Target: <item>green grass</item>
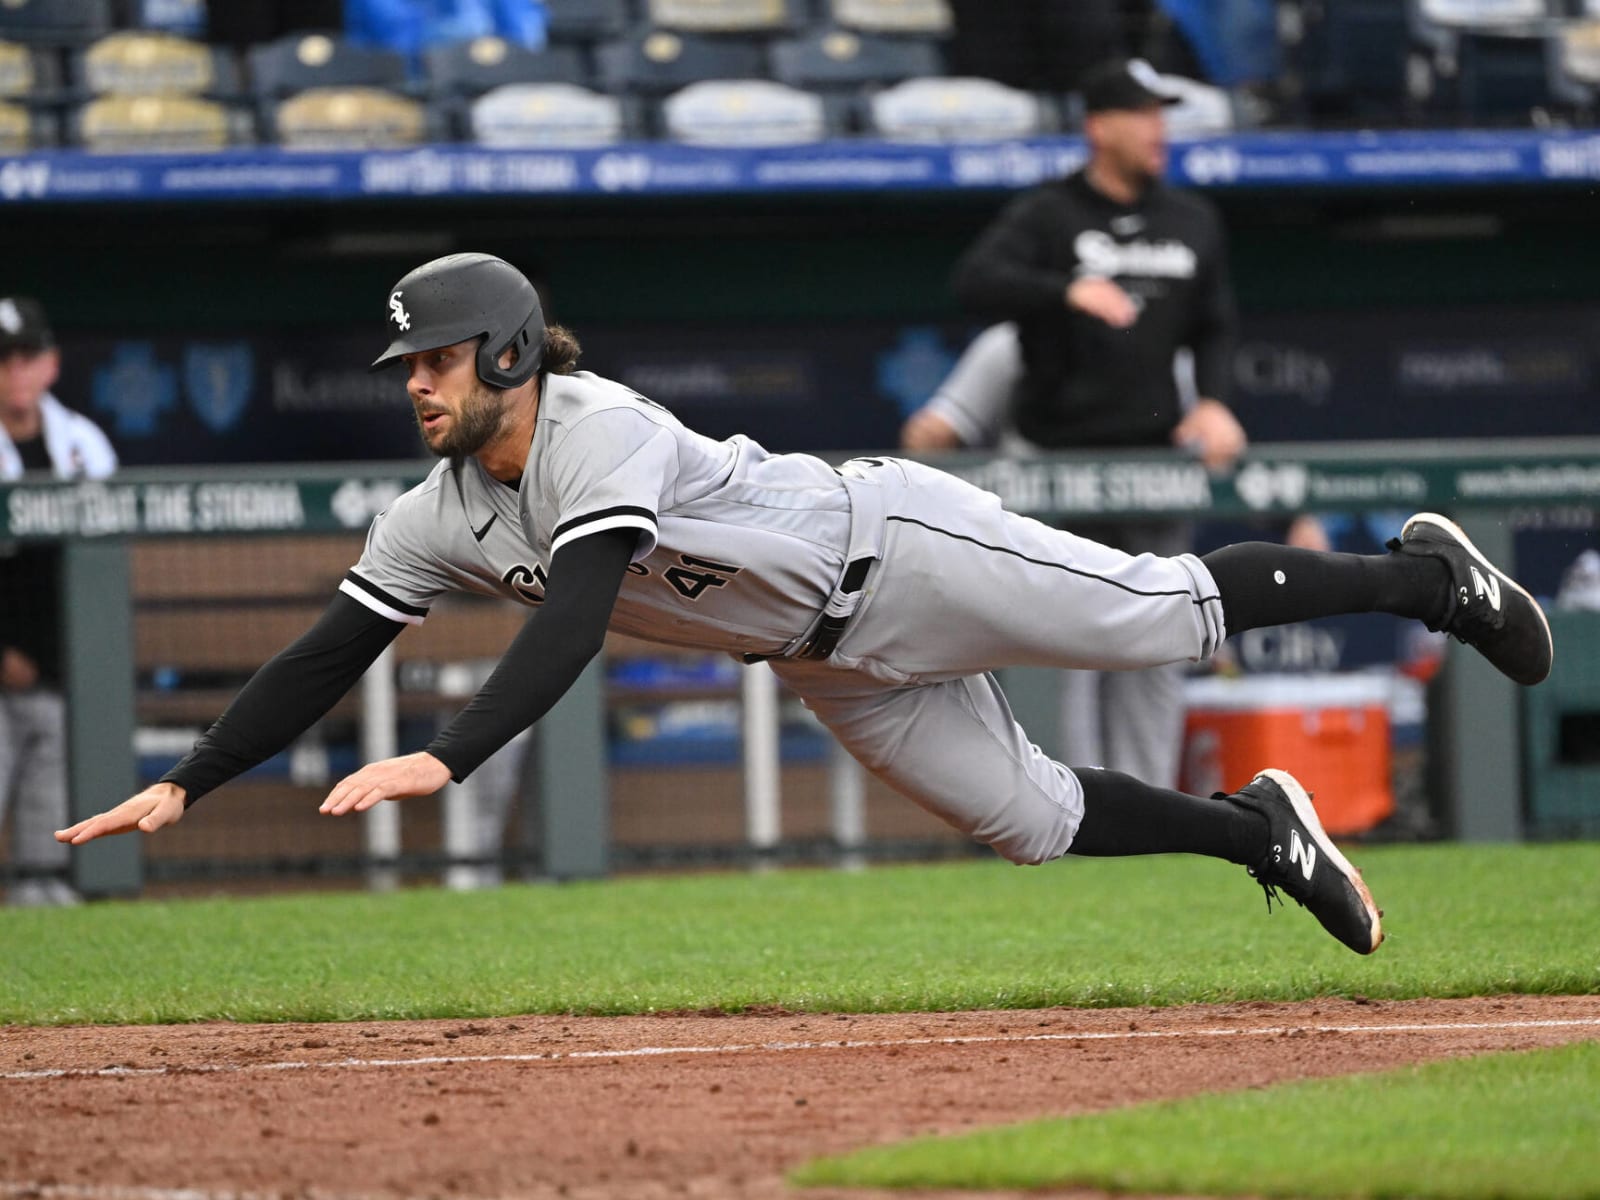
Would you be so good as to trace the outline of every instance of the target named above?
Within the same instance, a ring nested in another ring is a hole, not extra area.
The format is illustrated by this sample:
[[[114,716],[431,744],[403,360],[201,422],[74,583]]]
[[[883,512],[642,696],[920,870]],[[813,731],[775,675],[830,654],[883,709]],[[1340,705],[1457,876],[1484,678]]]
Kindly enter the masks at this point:
[[[853,1011],[1155,1004],[1359,993],[1384,998],[1517,992],[1600,993],[1600,843],[1543,846],[1384,848],[1355,854],[1389,916],[1390,943],[1369,959],[1348,953],[1297,907],[1267,915],[1261,893],[1238,867],[1184,856],[1129,860],[1070,860],[1031,870],[990,862],[841,873],[819,870],[636,879],[455,894],[435,890],[91,905],[76,910],[0,910],[0,1023],[173,1022],[219,1018],[276,1021],[752,1007]]]
[[[998,1189],[1070,1186],[1161,1194],[1287,1197],[1413,1197],[1422,1200],[1552,1200],[1600,1196],[1600,1044],[1588,1043],[1553,1050],[1486,1056],[1394,1071],[1153,1104],[1075,1118],[1040,1121],[953,1138],[920,1140],[813,1163],[792,1174],[790,1181],[805,1185]]]

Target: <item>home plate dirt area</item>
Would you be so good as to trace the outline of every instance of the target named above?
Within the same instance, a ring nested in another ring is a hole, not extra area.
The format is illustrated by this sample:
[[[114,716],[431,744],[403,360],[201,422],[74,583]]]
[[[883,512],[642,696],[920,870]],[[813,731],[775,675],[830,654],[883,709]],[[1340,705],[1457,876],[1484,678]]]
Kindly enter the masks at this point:
[[[1377,1070],[1436,1058],[1600,1039],[1600,997],[1505,997],[1396,1003],[1337,998],[1298,1004],[1251,1003],[1160,1009],[1066,1009],[890,1015],[681,1013],[633,1018],[535,1017],[335,1024],[0,1028],[0,1197],[64,1200],[220,1200],[224,1197],[569,1197],[860,1197],[860,1192],[796,1191],[782,1183],[783,1171],[814,1156],[924,1134],[1300,1078]]]

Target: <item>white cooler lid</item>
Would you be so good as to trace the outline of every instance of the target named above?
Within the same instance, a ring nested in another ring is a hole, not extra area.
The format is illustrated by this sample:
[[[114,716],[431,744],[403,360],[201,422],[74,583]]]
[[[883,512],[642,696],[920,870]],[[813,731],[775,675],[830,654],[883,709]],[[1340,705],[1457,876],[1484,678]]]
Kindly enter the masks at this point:
[[[1343,708],[1388,707],[1394,688],[1394,679],[1390,673],[1310,673],[1306,674],[1264,673],[1231,677],[1211,676],[1185,679],[1185,702],[1190,709],[1240,711],[1271,709],[1301,710]]]

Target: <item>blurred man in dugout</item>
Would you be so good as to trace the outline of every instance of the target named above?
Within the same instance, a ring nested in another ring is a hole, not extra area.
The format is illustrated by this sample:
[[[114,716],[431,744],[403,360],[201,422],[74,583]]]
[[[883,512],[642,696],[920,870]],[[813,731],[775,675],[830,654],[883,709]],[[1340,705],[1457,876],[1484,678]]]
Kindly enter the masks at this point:
[[[954,274],[955,293],[965,307],[999,322],[978,337],[932,401],[906,421],[901,445],[918,453],[997,443],[1015,453],[1078,449],[1179,446],[1216,471],[1229,470],[1247,445],[1244,432],[1224,402],[1235,318],[1221,221],[1203,197],[1171,191],[1162,183],[1167,156],[1163,107],[1172,102],[1154,71],[1138,60],[1106,63],[1087,74],[1082,88],[1089,159],[1080,171],[1017,196],[963,257]],[[1061,749],[1064,760],[1106,766],[1168,787],[1176,785],[1183,737],[1182,667],[1177,665],[1138,672],[1068,672],[1063,675]],[[1191,548],[1192,528],[1186,520],[1142,519],[1071,523],[1074,531],[1132,553],[1178,554]]]
[[[0,828],[9,810],[11,834],[9,903],[25,905],[73,904],[79,899],[68,881],[69,851],[52,834],[69,820],[65,742],[65,706],[61,688],[59,553],[54,546],[0,542]],[[50,392],[59,372],[59,354],[42,306],[26,297],[0,296],[0,482],[31,476],[61,479],[100,479],[114,472],[118,462],[109,441],[93,422],[63,405]]]

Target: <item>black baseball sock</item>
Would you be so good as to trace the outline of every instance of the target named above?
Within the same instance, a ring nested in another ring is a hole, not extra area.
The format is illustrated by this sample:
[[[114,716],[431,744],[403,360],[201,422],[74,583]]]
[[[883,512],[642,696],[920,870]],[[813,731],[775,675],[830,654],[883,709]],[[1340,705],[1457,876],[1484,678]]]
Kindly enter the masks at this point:
[[[1256,812],[1222,800],[1206,799],[1147,784],[1127,774],[1098,768],[1072,768],[1083,787],[1086,807],[1083,819],[1068,852],[1075,855],[1108,857],[1166,853],[1193,853],[1220,858],[1243,865],[1257,864],[1265,856],[1268,831],[1266,819]]]
[[[1346,613],[1381,612],[1438,623],[1448,601],[1450,585],[1447,567],[1436,558],[1399,554],[1370,556],[1309,550],[1270,543],[1248,542],[1223,547],[1201,558],[1217,583],[1229,636],[1251,629]]]

